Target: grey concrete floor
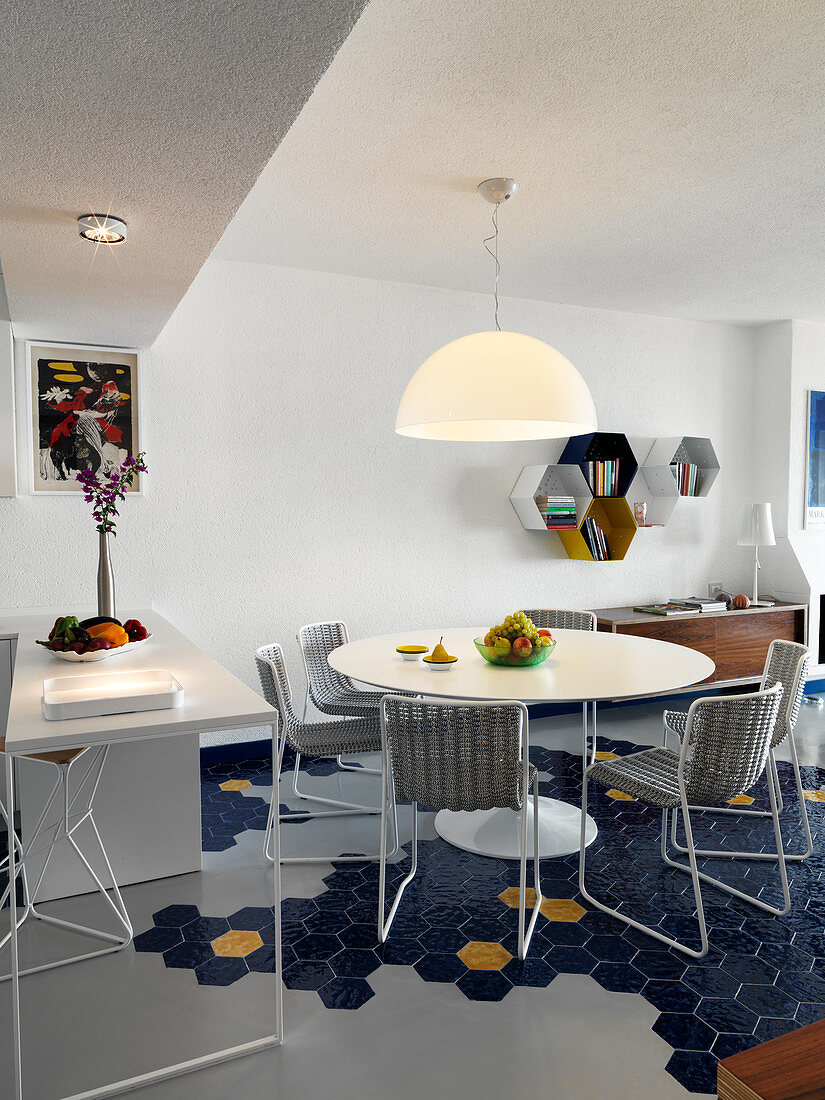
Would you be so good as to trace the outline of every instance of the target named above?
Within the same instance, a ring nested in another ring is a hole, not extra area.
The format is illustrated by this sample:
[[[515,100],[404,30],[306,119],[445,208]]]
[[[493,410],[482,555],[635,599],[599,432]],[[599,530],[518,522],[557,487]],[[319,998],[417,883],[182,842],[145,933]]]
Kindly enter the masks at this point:
[[[588,976],[560,974],[547,988],[516,988],[498,1003],[471,1001],[452,985],[424,982],[411,967],[383,966],[369,978],[376,995],[357,1011],[329,1011],[314,992],[285,991],[286,1041],[281,1048],[142,1090],[148,1100],[276,1100],[370,1100],[388,1097],[405,1100],[447,1095],[451,1100],[543,1096],[559,1100],[674,1098],[690,1095],[663,1070],[673,1050],[650,1029],[658,1012],[639,995],[607,992]],[[197,986],[192,970],[166,969],[161,956],[129,950],[24,979],[22,986],[26,1099],[52,1100],[267,1034],[272,1025],[273,977],[253,974],[226,988]],[[245,832],[229,851],[205,856],[203,872],[129,887],[124,894],[136,931],[152,926],[152,914],[170,903],[193,903],[210,915],[228,915],[243,906],[271,904],[272,872],[260,856],[260,832]],[[374,820],[357,818],[283,828],[285,852],[353,848],[375,836]],[[659,743],[661,704],[644,704],[602,712],[600,733],[647,745]],[[39,925],[23,932],[23,959],[35,961],[84,947],[75,938]],[[825,711],[804,707],[796,736],[803,763],[825,763]],[[575,715],[532,723],[532,739],[553,748],[580,749],[580,726]],[[330,865],[284,867],[283,894],[293,897],[318,895]],[[307,786],[318,792],[368,798],[378,790],[375,777],[307,777]],[[10,1096],[8,984],[0,987],[0,1096]],[[93,921],[101,916],[100,902],[87,894],[50,907],[69,919]]]

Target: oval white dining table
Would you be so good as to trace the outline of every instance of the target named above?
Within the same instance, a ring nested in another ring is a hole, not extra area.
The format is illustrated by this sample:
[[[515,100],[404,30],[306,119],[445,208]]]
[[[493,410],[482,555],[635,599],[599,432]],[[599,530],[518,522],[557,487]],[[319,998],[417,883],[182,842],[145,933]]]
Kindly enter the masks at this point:
[[[371,637],[347,643],[331,652],[328,663],[341,674],[375,688],[462,700],[517,700],[527,704],[591,702],[664,694],[698,683],[712,674],[716,666],[710,658],[694,650],[668,642],[630,635],[559,629],[553,632],[558,644],[544,663],[533,667],[510,667],[491,665],[477,652],[473,640],[486,632],[480,628],[445,629],[426,629]],[[519,857],[518,814],[506,808],[469,812],[439,811],[434,827],[442,838],[464,850],[505,859]],[[540,851],[542,857],[564,856],[579,850],[580,809],[559,800],[539,797]],[[405,661],[396,651],[396,646],[421,643],[432,647],[443,633],[446,651],[460,659],[446,671],[434,671],[422,661]],[[588,817],[587,844],[592,843],[597,833],[595,822]],[[532,838],[532,822],[528,834]]]

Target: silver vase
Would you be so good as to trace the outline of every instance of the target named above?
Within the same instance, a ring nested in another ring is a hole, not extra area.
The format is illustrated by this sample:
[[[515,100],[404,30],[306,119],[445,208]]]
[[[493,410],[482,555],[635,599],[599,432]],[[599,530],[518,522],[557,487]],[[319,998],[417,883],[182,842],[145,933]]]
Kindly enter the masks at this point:
[[[99,559],[97,577],[97,588],[98,616],[115,617],[115,595],[114,580],[109,550],[109,532],[99,532]]]

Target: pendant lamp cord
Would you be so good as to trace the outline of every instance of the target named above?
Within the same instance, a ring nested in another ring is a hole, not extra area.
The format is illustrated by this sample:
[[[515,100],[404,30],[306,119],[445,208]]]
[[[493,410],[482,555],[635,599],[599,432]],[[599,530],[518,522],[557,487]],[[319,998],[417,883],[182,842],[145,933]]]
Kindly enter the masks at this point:
[[[499,232],[498,227],[497,216],[500,203],[496,202],[491,220],[494,228],[494,233],[484,239],[483,242],[485,249],[495,262],[494,298],[495,304],[495,325],[496,331],[501,331],[501,327],[499,321],[499,304],[498,285],[501,266],[498,257],[498,238]],[[494,250],[490,248],[489,244],[490,240],[494,242]]]

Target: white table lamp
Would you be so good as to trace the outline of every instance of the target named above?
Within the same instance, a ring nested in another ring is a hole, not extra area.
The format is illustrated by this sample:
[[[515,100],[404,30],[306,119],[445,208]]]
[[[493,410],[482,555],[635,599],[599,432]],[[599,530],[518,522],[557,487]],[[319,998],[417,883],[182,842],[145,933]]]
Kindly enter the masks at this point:
[[[760,566],[758,555],[759,546],[771,546],[776,544],[772,520],[771,503],[751,503],[744,506],[743,516],[738,545],[754,547],[753,598],[751,602],[753,606],[769,606],[771,605],[758,599],[758,570]]]

